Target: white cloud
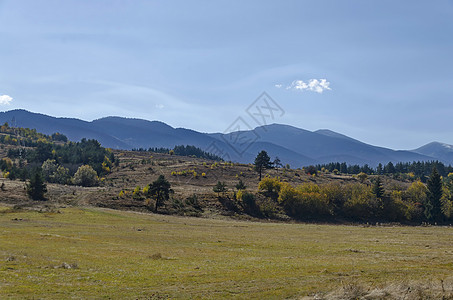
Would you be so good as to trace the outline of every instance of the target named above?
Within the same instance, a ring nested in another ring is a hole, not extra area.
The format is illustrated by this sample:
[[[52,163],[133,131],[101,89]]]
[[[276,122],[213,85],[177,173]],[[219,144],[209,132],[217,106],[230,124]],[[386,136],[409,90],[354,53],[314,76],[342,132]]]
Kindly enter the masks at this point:
[[[0,95],[0,105],[10,105],[10,104],[13,99],[13,98],[8,95]]]
[[[280,88],[284,85],[280,84],[275,84],[275,85],[276,88]]]
[[[329,88],[330,83],[325,79],[309,79],[307,83],[302,80],[296,80],[286,87],[287,90],[306,91],[310,91],[318,93],[322,93],[326,90],[331,90],[330,86]]]
[[[155,107],[159,109],[163,109],[164,107],[164,105],[162,104],[156,104]]]

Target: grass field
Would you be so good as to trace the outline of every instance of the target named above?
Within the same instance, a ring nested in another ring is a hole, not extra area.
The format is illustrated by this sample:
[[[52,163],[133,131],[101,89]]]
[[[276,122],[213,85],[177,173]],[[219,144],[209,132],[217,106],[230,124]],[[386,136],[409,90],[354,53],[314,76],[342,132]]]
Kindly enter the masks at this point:
[[[453,227],[363,227],[357,226],[263,223],[153,215],[93,208],[63,208],[55,212],[19,211],[0,205],[0,298],[124,298],[128,299],[159,298],[300,298],[306,296],[317,298],[351,298],[368,295],[367,299],[397,293],[414,297],[452,297],[453,258]]]

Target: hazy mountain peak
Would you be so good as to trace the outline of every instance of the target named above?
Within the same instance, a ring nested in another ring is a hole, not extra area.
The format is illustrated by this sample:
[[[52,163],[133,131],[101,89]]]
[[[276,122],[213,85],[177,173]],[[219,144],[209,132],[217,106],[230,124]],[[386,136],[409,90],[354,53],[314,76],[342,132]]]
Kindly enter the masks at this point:
[[[320,129],[313,132],[316,133],[331,137],[344,138],[349,139],[353,139],[347,136],[336,132],[328,129]]]
[[[275,123],[271,123],[273,124],[264,125],[256,127],[254,130],[272,131],[275,132],[282,131],[296,133],[294,132],[299,132],[303,133],[310,132],[310,131],[296,127],[291,125]]]

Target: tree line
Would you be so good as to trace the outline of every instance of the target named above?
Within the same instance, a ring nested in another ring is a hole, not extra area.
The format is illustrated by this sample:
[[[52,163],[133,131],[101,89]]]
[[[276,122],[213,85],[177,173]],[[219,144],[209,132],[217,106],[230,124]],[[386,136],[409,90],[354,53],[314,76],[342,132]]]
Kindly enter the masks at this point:
[[[211,153],[205,151],[197,147],[190,145],[177,145],[173,149],[161,147],[152,147],[146,150],[142,148],[135,148],[131,151],[141,151],[141,152],[145,151],[157,153],[162,153],[181,156],[186,156],[207,159],[217,161],[224,161],[221,157]]]
[[[63,165],[69,168],[69,172],[73,173],[82,165],[88,165],[92,167],[99,176],[109,173],[113,164],[116,163],[114,154],[109,150],[101,146],[99,142],[93,139],[83,139],[79,142],[71,142],[63,144],[63,145],[52,143],[39,142],[35,148],[29,149],[22,148],[10,149],[8,150],[7,157],[14,160],[19,160],[19,168],[23,170],[24,160],[31,167],[43,164],[46,160],[55,160],[56,165]],[[2,167],[4,166],[7,171],[11,171],[3,163]]]
[[[44,195],[47,189],[45,182],[64,184],[72,184],[84,186],[94,186],[98,185],[100,177],[111,172],[112,167],[118,163],[113,153],[108,149],[102,147],[98,141],[83,139],[79,142],[65,142],[65,136],[58,134],[54,134],[52,139],[57,139],[64,144],[45,141],[37,141],[35,148],[27,148],[21,147],[8,150],[7,157],[0,160],[0,168],[4,177],[12,180],[17,179],[25,181],[30,180],[27,186],[27,192],[32,199],[39,200],[45,200]]]
[[[35,147],[41,142],[47,143],[58,142],[66,143],[69,139],[63,134],[59,133],[55,133],[51,135],[47,135],[39,132],[35,129],[24,128],[18,127],[10,127],[7,122],[0,126],[0,143],[5,144],[16,145],[26,147]]]
[[[343,184],[336,182],[332,182],[320,185],[313,183],[304,183],[294,186],[277,178],[265,177],[259,183],[259,192],[270,199],[288,215],[296,219],[320,221],[337,220],[345,220],[365,222],[389,222],[418,223],[422,222],[437,223],[451,222],[453,218],[453,173],[443,179],[434,167],[425,185],[420,181],[415,181],[407,188],[396,185],[390,185],[386,186],[380,176],[373,177],[371,182],[360,183],[356,182]]]
[[[445,176],[453,172],[453,167],[450,165],[446,165],[439,161],[416,161],[412,162],[399,162],[395,164],[391,162],[384,165],[380,163],[374,168],[366,164],[362,166],[356,164],[354,165],[349,165],[345,162],[342,163],[336,162],[325,164],[319,164],[314,167],[319,171],[324,170],[335,173],[354,174],[364,173],[370,175],[388,175],[407,174],[411,174],[414,179],[419,179],[424,181],[431,173],[434,167],[435,167],[441,176]]]

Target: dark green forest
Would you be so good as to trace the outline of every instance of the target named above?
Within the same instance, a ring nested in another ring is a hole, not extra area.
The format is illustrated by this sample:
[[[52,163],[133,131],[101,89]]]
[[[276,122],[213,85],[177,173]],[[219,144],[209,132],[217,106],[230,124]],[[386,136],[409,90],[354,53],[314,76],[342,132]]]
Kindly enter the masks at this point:
[[[358,165],[349,165],[345,162],[342,163],[336,162],[325,164],[319,164],[315,166],[318,171],[325,170],[335,173],[350,174],[358,174],[363,172],[368,175],[389,175],[396,179],[417,179],[425,182],[435,166],[441,176],[446,176],[450,173],[453,173],[453,168],[450,164],[448,166],[441,162],[437,161],[415,161],[413,162],[401,162],[394,164],[390,162],[384,165],[380,163],[375,169],[366,164],[362,166]]]
[[[223,159],[218,156],[205,151],[197,147],[189,145],[183,146],[185,145],[181,145],[173,147],[173,149],[161,147],[157,148],[157,147],[150,148],[146,150],[142,148],[134,149],[131,151],[145,151],[158,153],[175,154],[173,155],[184,156],[193,157],[207,159],[217,161],[223,161]]]

